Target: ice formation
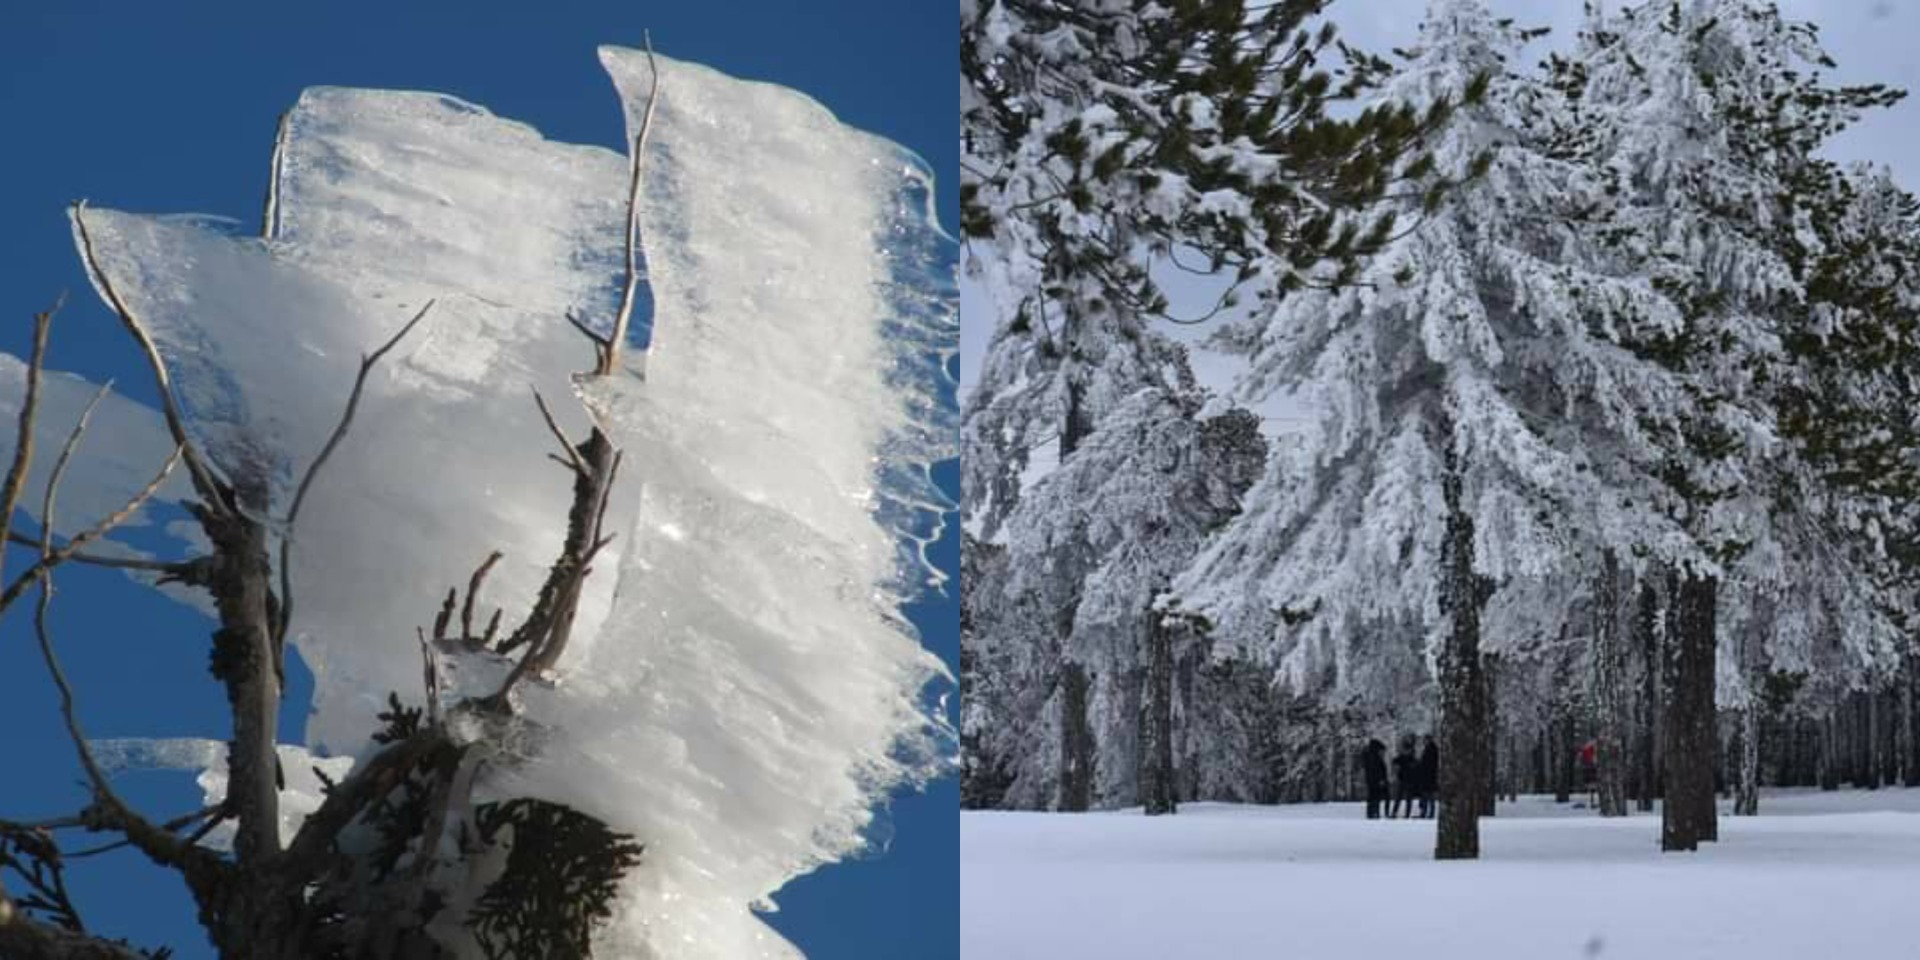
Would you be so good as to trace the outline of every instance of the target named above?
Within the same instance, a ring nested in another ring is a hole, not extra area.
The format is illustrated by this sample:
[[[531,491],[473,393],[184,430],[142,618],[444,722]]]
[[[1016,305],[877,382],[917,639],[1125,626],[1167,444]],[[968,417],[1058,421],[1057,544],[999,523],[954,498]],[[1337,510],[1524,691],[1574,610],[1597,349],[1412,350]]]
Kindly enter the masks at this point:
[[[525,612],[563,536],[569,484],[541,455],[553,446],[530,395],[540,390],[576,436],[588,420],[571,392],[604,414],[627,458],[610,525],[622,534],[602,560],[555,682],[526,688],[525,714],[547,734],[522,757],[495,764],[479,789],[489,797],[534,796],[583,808],[647,845],[602,944],[607,956],[754,957],[795,953],[750,912],[792,877],[856,851],[887,792],[945,772],[952,744],[927,687],[945,674],[898,611],[908,593],[940,578],[921,553],[948,506],[926,471],[954,453],[955,246],[931,216],[931,174],[901,147],[841,125],[824,107],[795,92],[658,57],[659,96],[645,158],[640,220],[652,307],[637,319],[626,371],[596,382],[589,348],[567,319],[608,330],[624,266],[628,159],[605,149],[550,143],[530,128],[450,97],[410,92],[309,89],[287,118],[277,148],[264,238],[213,220],[78,209],[75,234],[101,267],[95,281],[150,325],[177,379],[191,434],[292,546],[293,640],[317,680],[309,743],[317,755],[363,755],[388,691],[421,697],[416,630],[493,549],[504,553],[479,602],[503,606],[509,627]],[[338,418],[359,361],[433,300],[427,320],[373,375],[354,424],[289,530],[283,522],[292,490]],[[601,55],[636,126],[656,78],[646,53],[606,47]],[[488,672],[485,662],[452,662],[450,688]]]

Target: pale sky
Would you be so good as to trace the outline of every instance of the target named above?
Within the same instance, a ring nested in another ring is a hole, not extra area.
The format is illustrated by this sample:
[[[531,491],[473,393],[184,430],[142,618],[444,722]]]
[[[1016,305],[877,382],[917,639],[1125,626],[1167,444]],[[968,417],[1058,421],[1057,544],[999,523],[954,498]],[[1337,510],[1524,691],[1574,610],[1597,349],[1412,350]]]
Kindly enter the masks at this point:
[[[1899,182],[1909,190],[1920,189],[1920,83],[1920,0],[1779,0],[1784,13],[1791,18],[1819,23],[1826,48],[1839,65],[1834,77],[1842,83],[1883,83],[1914,91],[1914,96],[1890,109],[1877,112],[1838,139],[1830,151],[1837,160],[1869,160],[1889,166]],[[1329,10],[1348,41],[1384,56],[1392,47],[1412,44],[1427,0],[1335,0]],[[1487,0],[1497,15],[1514,17],[1520,25],[1551,27],[1552,33],[1529,49],[1527,62],[1536,62],[1552,50],[1568,44],[1581,16],[1582,0]],[[979,288],[962,277],[962,391],[971,389],[994,319],[983,311],[987,301]],[[1203,368],[1202,380],[1221,386],[1222,372]],[[1175,301],[1174,313],[1196,313],[1202,310]]]

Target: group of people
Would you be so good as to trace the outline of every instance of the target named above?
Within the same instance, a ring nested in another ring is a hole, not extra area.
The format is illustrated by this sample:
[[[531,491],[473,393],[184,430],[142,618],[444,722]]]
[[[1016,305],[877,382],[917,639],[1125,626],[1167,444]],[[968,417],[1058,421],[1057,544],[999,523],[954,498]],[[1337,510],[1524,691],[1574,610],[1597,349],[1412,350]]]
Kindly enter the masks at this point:
[[[1422,737],[1423,745],[1416,757],[1413,737],[1402,738],[1398,752],[1391,760],[1392,778],[1390,782],[1386,745],[1378,739],[1370,739],[1361,755],[1366,787],[1366,814],[1368,819],[1379,819],[1385,803],[1386,818],[1433,817],[1438,774],[1438,751],[1432,735]]]

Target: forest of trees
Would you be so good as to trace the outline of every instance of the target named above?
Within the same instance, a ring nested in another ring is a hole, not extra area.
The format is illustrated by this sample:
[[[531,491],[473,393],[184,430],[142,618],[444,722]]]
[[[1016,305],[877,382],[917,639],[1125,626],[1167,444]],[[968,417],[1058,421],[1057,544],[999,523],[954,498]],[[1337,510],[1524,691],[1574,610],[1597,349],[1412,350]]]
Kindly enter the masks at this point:
[[[1324,23],[1326,2],[1178,5],[987,1],[963,3],[962,182],[967,258],[994,330],[964,415],[963,803],[980,808],[1174,810],[1178,800],[1273,802],[1353,798],[1356,750],[1370,736],[1434,732],[1442,750],[1440,857],[1477,856],[1477,821],[1504,792],[1572,792],[1577,745],[1596,743],[1603,815],[1662,805],[1661,848],[1680,851],[1716,839],[1715,791],[1754,814],[1760,785],[1920,785],[1916,415],[1920,403],[1920,205],[1881,168],[1828,159],[1832,138],[1901,91],[1834,84],[1816,29],[1756,0],[1670,0],[1590,7],[1577,35],[1536,65],[1519,62],[1540,31],[1492,16],[1479,0],[1433,0],[1414,46],[1385,59],[1345,46]],[[1211,324],[1208,348],[1238,361],[1233,383],[1197,383],[1175,324]],[[1160,284],[1181,270],[1206,274],[1224,293],[1215,304],[1173,303]],[[1279,401],[1300,412],[1298,430],[1268,431],[1260,414]]]

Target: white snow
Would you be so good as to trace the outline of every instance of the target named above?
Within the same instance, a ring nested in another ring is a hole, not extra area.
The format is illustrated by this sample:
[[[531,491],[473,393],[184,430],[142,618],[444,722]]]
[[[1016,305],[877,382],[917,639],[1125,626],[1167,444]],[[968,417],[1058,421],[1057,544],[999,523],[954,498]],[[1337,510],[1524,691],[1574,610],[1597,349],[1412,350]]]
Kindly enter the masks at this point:
[[[1869,792],[1767,791],[1758,818],[1720,817],[1720,840],[1693,854],[1660,852],[1658,812],[1611,820],[1540,797],[1523,797],[1482,822],[1480,861],[1434,862],[1432,820],[1366,821],[1358,803],[1264,807],[1188,803],[1172,817],[1143,818],[1138,811],[1086,814],[967,812],[961,818],[962,955],[986,958],[1238,958],[1494,960],[1573,958],[1800,960],[1816,957],[1891,957],[1911,954],[1914,893],[1920,889],[1920,788]]]

